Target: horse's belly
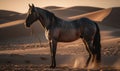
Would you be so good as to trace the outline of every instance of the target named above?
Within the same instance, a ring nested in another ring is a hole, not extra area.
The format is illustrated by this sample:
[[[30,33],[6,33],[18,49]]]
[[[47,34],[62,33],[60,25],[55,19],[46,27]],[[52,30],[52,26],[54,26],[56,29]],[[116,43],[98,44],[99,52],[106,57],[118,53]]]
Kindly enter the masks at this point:
[[[59,38],[59,42],[69,42],[77,40],[77,39],[81,37],[75,32],[65,32],[67,33],[62,33]]]

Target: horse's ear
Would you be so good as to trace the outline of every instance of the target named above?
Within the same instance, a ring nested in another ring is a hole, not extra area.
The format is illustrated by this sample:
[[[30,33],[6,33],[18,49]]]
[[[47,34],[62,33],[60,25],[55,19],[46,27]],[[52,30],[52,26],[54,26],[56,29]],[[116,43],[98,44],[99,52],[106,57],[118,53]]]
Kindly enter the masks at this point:
[[[32,5],[32,9],[35,11],[36,8],[35,7],[33,3]]]
[[[35,7],[33,3],[32,5],[33,9]]]
[[[29,3],[29,8],[31,8],[31,5]]]

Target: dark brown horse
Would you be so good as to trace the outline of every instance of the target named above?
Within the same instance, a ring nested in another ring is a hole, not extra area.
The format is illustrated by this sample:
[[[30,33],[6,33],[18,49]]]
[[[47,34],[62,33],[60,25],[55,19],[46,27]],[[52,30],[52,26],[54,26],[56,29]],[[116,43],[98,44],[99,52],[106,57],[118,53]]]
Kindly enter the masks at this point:
[[[100,31],[98,26],[95,22],[90,20],[87,18],[82,18],[77,20],[71,21],[66,21],[61,19],[57,17],[52,13],[46,10],[36,7],[32,4],[33,5],[29,5],[29,11],[28,9],[27,17],[25,25],[26,27],[30,27],[36,20],[39,20],[44,28],[45,28],[45,34],[47,39],[48,39],[50,47],[51,57],[51,62],[52,62],[50,67],[53,68],[57,67],[56,66],[56,60],[55,56],[56,56],[57,43],[60,42],[69,42],[79,39],[80,37],[83,41],[89,54],[89,56],[86,62],[86,67],[91,63],[95,62],[96,66],[97,65],[100,63],[101,59],[101,52],[100,35]]]

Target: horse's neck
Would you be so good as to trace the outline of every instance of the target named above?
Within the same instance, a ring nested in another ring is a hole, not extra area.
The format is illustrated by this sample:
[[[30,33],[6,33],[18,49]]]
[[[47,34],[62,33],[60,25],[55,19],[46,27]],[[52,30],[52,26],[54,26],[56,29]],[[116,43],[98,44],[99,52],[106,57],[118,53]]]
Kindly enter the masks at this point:
[[[45,29],[45,25],[43,24],[44,22],[39,19],[38,18],[39,23],[42,27],[43,28]]]
[[[69,22],[55,16],[54,19],[55,23],[54,21],[54,24],[51,25],[54,26],[52,25],[61,26],[61,28],[66,28],[66,29],[70,28],[74,28],[74,26],[72,22]],[[49,30],[49,28],[52,28],[50,27],[52,26],[48,27],[47,23],[48,24],[47,20],[48,22],[48,19],[43,19],[42,21],[39,17],[39,20],[41,24],[45,30]],[[53,21],[49,19],[49,22],[50,22],[49,25],[52,23],[50,21]]]

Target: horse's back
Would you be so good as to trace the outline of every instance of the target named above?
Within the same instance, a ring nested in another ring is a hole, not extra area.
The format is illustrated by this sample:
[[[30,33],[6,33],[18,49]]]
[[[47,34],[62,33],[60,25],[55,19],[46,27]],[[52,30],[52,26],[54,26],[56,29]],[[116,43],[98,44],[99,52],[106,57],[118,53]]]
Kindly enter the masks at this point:
[[[73,22],[76,27],[76,29],[79,29],[81,34],[81,37],[85,36],[83,37],[88,37],[87,35],[89,35],[89,38],[90,37],[94,35],[96,32],[97,27],[96,29],[96,23],[93,21],[87,18],[82,18],[74,21]]]
[[[81,26],[83,26],[87,28],[96,29],[96,23],[93,21],[87,18],[82,18],[78,20],[80,20],[79,24],[80,22]]]

